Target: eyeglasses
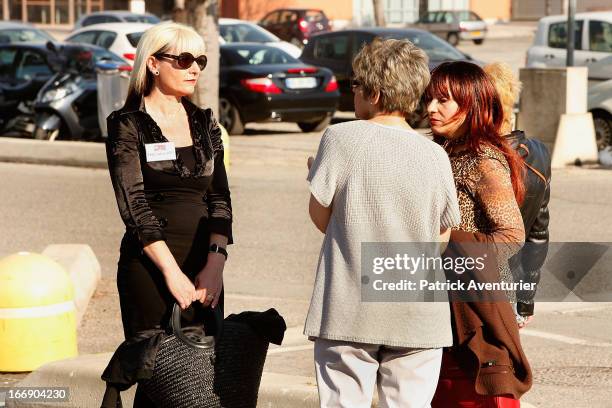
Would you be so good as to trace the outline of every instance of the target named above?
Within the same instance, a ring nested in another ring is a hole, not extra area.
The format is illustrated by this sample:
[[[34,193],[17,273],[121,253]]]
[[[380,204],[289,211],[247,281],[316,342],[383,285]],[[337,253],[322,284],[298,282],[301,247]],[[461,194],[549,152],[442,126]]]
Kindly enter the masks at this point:
[[[350,81],[350,86],[352,91],[355,92],[357,88],[361,86],[362,84],[360,81],[353,78]]]
[[[195,61],[201,70],[204,70],[207,64],[207,58],[204,54],[197,57],[194,57],[190,52],[184,52],[179,55],[174,55],[163,53],[157,53],[153,56],[159,59],[160,58],[169,58],[177,61],[178,65],[181,69],[186,69],[190,68]]]

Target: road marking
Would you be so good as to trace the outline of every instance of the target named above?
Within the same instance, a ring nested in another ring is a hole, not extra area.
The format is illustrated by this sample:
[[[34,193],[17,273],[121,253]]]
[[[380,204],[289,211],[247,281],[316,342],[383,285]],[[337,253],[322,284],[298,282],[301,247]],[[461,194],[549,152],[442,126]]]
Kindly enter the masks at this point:
[[[283,347],[275,348],[268,351],[268,354],[277,354],[291,352],[304,351],[313,349],[313,345],[312,344],[308,344],[308,345],[286,347]]]
[[[520,334],[552,340],[574,345],[581,345],[597,347],[612,347],[612,343],[604,342],[595,342],[583,339],[576,338],[537,330],[529,329],[521,329]]]

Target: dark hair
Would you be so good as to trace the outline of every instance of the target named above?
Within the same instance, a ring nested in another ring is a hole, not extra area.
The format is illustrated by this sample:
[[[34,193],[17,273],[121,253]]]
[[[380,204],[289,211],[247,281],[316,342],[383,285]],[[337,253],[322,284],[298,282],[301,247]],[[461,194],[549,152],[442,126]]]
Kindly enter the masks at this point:
[[[467,125],[466,133],[467,137],[466,142],[469,149],[478,152],[487,143],[503,153],[510,167],[513,190],[517,201],[520,205],[525,197],[524,174],[524,162],[521,156],[517,153],[500,133],[503,120],[503,108],[495,86],[480,67],[472,63],[462,61],[444,62],[433,70],[430,83],[426,90],[424,96],[427,104],[434,99],[451,98],[457,103],[459,108],[456,117],[464,117],[463,123]]]

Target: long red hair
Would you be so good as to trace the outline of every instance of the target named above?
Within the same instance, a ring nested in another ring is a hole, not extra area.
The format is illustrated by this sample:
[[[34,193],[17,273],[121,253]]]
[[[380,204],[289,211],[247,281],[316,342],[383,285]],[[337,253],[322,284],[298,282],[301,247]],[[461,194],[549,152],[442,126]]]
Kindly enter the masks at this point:
[[[523,202],[525,195],[524,176],[524,160],[511,146],[501,134],[501,128],[503,121],[503,108],[495,86],[480,67],[472,63],[462,61],[444,62],[434,69],[431,75],[431,79],[424,96],[427,104],[433,99],[452,98],[458,105],[459,109],[455,116],[457,118],[464,117],[463,123],[466,127],[466,142],[468,149],[479,152],[485,144],[489,144],[503,153],[510,167],[512,184],[515,197],[519,205]]]

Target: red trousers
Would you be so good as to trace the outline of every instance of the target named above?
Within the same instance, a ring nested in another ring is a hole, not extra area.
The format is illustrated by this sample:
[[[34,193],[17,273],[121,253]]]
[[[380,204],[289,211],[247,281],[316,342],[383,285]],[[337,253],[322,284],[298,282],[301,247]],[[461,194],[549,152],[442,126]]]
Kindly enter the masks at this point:
[[[451,353],[445,349],[443,355],[440,378],[438,384],[437,389],[431,404],[431,408],[520,408],[520,401],[508,396],[499,395],[497,396],[488,396],[477,394],[475,390],[475,380],[472,375],[461,368]]]

